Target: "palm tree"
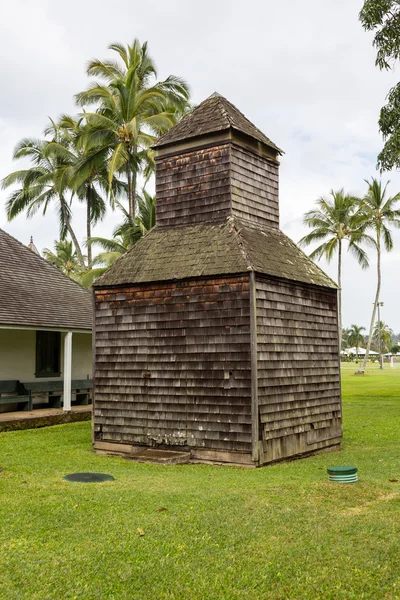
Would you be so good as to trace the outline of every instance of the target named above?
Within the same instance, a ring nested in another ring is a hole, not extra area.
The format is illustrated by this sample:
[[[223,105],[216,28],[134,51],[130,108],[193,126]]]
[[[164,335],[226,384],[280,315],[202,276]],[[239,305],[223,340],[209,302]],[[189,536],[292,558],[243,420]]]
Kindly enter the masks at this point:
[[[43,249],[43,255],[46,260],[52,264],[67,276],[72,277],[79,274],[81,271],[81,266],[76,252],[73,248],[72,242],[66,239],[62,240],[54,240],[54,252],[47,248]]]
[[[393,333],[393,331],[388,325],[381,321],[375,323],[373,334],[373,340],[377,345],[380,354],[382,354],[382,350],[388,351],[391,345],[391,340]],[[380,341],[380,347],[378,346]]]
[[[52,121],[52,127],[46,130],[48,134],[57,129],[62,135],[53,136],[53,140],[47,145],[46,152],[48,156],[60,159],[64,170],[64,184],[74,191],[78,199],[86,203],[87,262],[88,268],[92,269],[91,227],[104,218],[106,211],[106,204],[101,192],[107,193],[107,181],[106,164],[107,148],[88,149],[85,139],[85,128],[82,117],[77,119],[65,114],[56,126]]]
[[[115,43],[108,48],[117,53],[119,61],[108,60],[104,61],[96,59],[89,63],[87,70],[89,76],[99,77],[100,81],[93,82],[88,89],[76,96],[77,103],[82,106],[94,105],[98,108],[93,112],[84,112],[85,117],[90,129],[88,136],[89,147],[107,148],[110,154],[107,161],[108,179],[110,185],[117,172],[126,176],[128,191],[129,213],[133,218],[136,214],[136,190],[138,173],[144,169],[149,177],[153,160],[151,146],[158,137],[169,129],[177,122],[188,106],[189,94],[187,85],[183,79],[172,75],[160,82],[156,81],[157,73],[155,65],[148,52],[147,41],[142,45],[136,39],[131,47]]]
[[[359,327],[356,325],[352,324],[349,331],[348,340],[348,344],[352,347],[354,346],[356,349],[356,361],[358,364],[358,352],[360,343],[364,343],[364,336],[361,331],[365,331],[365,327]]]
[[[78,280],[81,285],[85,287],[90,287],[96,279],[102,275],[120,258],[131,248],[130,240],[120,236],[116,236],[111,239],[107,238],[97,237],[92,238],[91,243],[99,245],[103,250],[93,258],[93,263],[92,268],[81,273]]]
[[[136,194],[136,203],[138,207],[138,215],[133,218],[127,210],[119,203],[117,203],[124,216],[124,221],[115,230],[113,234],[114,237],[119,236],[129,241],[129,245],[131,246],[135,243],[148,231],[156,225],[156,198],[143,189],[142,191],[142,195]]]
[[[344,241],[348,241],[348,249],[355,257],[363,269],[369,267],[367,253],[360,247],[359,243],[365,241],[364,226],[360,220],[357,199],[347,194],[346,195],[343,189],[336,191],[331,190],[330,194],[331,198],[319,198],[316,203],[317,207],[307,212],[304,216],[303,223],[313,231],[302,238],[299,242],[303,247],[322,240],[326,240],[309,255],[313,259],[320,259],[324,256],[330,263],[336,251],[338,252],[338,304],[339,348],[341,348],[342,322],[341,309],[342,302],[341,298],[342,294],[342,254]]]
[[[393,247],[393,240],[389,226],[400,228],[400,210],[396,207],[400,199],[400,193],[392,197],[387,197],[387,191],[388,181],[384,187],[381,182],[374,178],[372,178],[370,183],[367,179],[368,191],[365,197],[361,201],[361,209],[364,226],[368,227],[374,233],[374,244],[377,254],[377,285],[371,320],[369,335],[366,351],[363,362],[359,369],[358,373],[364,373],[367,363],[369,353],[373,337],[373,333],[377,309],[380,296],[381,282],[381,265],[382,243],[387,252],[391,251]]]
[[[32,217],[41,207],[45,216],[49,204],[55,203],[59,214],[60,232],[60,239],[65,239],[67,230],[74,244],[79,262],[83,269],[85,265],[81,249],[71,223],[71,211],[65,195],[68,190],[65,184],[65,176],[66,164],[60,158],[47,156],[48,141],[42,140],[25,138],[19,142],[14,151],[13,159],[29,158],[32,164],[31,168],[14,172],[5,177],[2,181],[2,188],[6,189],[15,184],[20,184],[20,188],[11,193],[6,204],[6,209],[8,220],[12,220],[21,213],[26,212],[28,218]]]
[[[100,237],[95,237],[91,238],[91,243],[99,245],[103,251],[98,254],[93,260],[93,268],[88,270],[80,276],[80,283],[88,288],[99,277],[118,259],[124,254],[146,233],[156,225],[156,197],[151,195],[143,189],[141,195],[137,195],[137,202],[139,209],[139,214],[133,219],[127,210],[117,201],[116,203],[124,215],[124,222],[114,230],[112,239]]]
[[[348,338],[350,334],[350,330],[351,329],[342,327],[341,344],[341,349],[344,350],[349,346],[348,339]]]

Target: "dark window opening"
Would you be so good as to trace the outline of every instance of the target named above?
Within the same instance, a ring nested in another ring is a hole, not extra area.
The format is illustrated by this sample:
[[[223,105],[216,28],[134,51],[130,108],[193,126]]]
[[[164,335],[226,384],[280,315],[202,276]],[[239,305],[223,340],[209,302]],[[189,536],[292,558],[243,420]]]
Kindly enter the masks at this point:
[[[56,377],[60,376],[60,357],[61,337],[60,332],[42,331],[36,331],[36,368],[35,377]]]

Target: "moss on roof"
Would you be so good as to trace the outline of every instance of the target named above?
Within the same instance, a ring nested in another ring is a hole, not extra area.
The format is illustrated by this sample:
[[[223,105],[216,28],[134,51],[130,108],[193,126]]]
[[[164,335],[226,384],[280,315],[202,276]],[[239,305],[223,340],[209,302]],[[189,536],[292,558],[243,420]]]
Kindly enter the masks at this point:
[[[284,234],[277,229],[267,228],[259,229],[231,217],[221,223],[205,224],[164,229],[156,227],[146,235],[127,253],[120,259],[101,277],[93,284],[98,288],[111,286],[158,281],[180,280],[194,277],[236,274],[252,270],[258,273],[325,287],[335,288],[336,284]]]

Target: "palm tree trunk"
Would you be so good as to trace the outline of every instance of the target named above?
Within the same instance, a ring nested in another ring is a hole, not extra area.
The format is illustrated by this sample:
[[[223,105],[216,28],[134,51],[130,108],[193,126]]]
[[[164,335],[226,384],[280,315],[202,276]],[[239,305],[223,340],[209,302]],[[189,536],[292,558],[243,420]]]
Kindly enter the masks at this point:
[[[127,152],[129,157],[129,161],[127,165],[128,190],[129,204],[129,212],[132,219],[134,219],[136,215],[136,198],[137,176],[138,167],[137,156],[137,145],[132,145],[127,148]],[[131,163],[134,162],[133,168]],[[132,161],[132,156],[135,159]]]
[[[133,208],[132,217],[135,218],[136,214],[136,197],[137,177],[137,171],[135,170],[132,174],[132,196]]]
[[[128,199],[129,215],[133,218],[134,218],[135,212],[135,206],[134,199],[132,193],[132,177],[129,164],[127,166],[126,171],[128,187]]]
[[[380,295],[381,281],[381,260],[380,237],[380,232],[378,232],[377,237],[377,287],[370,326],[369,337],[367,345],[366,351],[363,362],[357,373],[362,373],[366,372],[365,371],[371,346],[376,315]]]
[[[358,365],[358,344],[356,347],[356,362]]]
[[[342,260],[342,241],[343,240],[339,239],[338,256],[338,313],[338,317],[339,351],[339,356],[341,351],[342,333],[342,287],[341,282]]]
[[[86,225],[87,233],[87,261],[88,269],[92,269],[92,254],[91,231],[91,186],[89,185],[87,189],[87,221]]]
[[[80,265],[84,269],[86,268],[85,264],[79,243],[71,225],[64,198],[60,196],[60,201],[61,209],[66,227],[69,233],[74,244]]]

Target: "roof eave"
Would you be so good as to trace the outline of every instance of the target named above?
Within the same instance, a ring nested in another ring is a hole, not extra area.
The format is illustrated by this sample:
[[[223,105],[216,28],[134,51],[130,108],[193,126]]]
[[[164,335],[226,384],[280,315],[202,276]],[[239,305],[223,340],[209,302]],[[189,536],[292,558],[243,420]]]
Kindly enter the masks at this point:
[[[255,153],[266,157],[272,160],[278,161],[278,156],[284,155],[284,151],[279,148],[272,142],[269,144],[245,133],[232,125],[227,128],[199,135],[188,136],[184,139],[166,142],[159,145],[156,142],[152,147],[156,152],[156,160],[183,153],[209,147],[220,144],[227,143],[235,143],[243,146]]]

